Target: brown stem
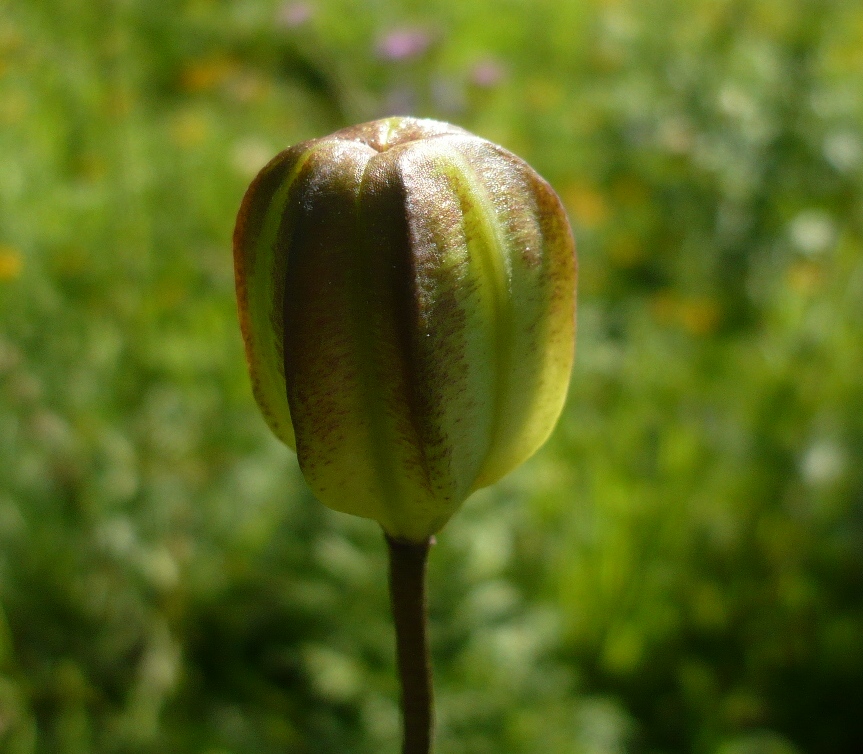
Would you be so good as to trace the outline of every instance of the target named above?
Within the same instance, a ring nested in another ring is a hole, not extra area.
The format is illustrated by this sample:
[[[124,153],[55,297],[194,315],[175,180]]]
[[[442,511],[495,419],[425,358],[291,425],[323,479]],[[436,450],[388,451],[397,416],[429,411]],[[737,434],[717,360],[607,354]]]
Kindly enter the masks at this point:
[[[394,539],[385,534],[389,552],[389,580],[391,601],[396,633],[397,661],[401,686],[401,701],[404,725],[402,754],[430,754],[433,735],[433,693],[427,634],[426,561],[432,538],[420,543]]]

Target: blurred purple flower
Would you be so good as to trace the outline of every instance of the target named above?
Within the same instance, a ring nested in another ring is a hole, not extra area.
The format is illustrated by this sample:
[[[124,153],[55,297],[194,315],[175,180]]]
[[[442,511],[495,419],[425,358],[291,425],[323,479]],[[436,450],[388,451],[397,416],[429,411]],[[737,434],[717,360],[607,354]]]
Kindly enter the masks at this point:
[[[460,113],[465,109],[466,99],[463,85],[459,82],[446,78],[440,77],[432,78],[431,85],[431,97],[436,109],[443,113],[450,115],[454,115]]]
[[[379,39],[376,46],[377,55],[384,60],[397,61],[407,60],[418,57],[425,53],[432,43],[432,36],[427,30],[417,27],[404,27],[390,31]]]
[[[411,115],[416,111],[418,102],[415,90],[411,87],[405,87],[404,86],[394,88],[388,91],[383,101],[383,112],[386,117],[397,115]]]
[[[310,20],[314,12],[314,8],[311,4],[302,2],[287,2],[282,5],[277,14],[277,21],[284,27],[293,29],[303,25]]]
[[[496,59],[488,58],[476,63],[471,70],[470,79],[473,84],[481,88],[492,88],[500,84],[505,76],[505,71],[502,65]]]

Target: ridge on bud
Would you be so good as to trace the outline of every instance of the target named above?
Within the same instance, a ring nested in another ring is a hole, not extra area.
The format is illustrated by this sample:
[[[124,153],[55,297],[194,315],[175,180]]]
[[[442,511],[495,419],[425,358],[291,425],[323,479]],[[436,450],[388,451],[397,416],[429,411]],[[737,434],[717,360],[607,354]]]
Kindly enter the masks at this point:
[[[547,439],[563,407],[572,365],[575,333],[576,265],[574,243],[563,207],[551,187],[519,157],[456,126],[430,120],[391,118],[352,127],[293,146],[275,157],[252,182],[242,202],[234,234],[234,261],[240,321],[255,397],[271,430],[297,453],[302,472],[316,496],[330,508],[377,520],[391,537],[418,542],[437,532],[471,493],[496,481],[526,459]]]

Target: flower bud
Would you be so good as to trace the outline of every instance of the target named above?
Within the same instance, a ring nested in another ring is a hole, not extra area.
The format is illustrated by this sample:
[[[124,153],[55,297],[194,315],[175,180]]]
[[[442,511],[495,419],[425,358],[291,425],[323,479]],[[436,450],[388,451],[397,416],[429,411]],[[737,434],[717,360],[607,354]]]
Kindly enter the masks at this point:
[[[234,235],[235,269],[240,320],[255,397],[272,431],[297,452],[301,470],[316,496],[330,508],[377,520],[391,537],[420,542],[440,529],[471,492],[491,484],[529,457],[548,437],[563,407],[574,351],[576,263],[572,236],[562,205],[550,186],[519,158],[500,147],[447,123],[409,118],[390,118],[349,128],[296,145],[275,157],[253,181],[242,202]]]

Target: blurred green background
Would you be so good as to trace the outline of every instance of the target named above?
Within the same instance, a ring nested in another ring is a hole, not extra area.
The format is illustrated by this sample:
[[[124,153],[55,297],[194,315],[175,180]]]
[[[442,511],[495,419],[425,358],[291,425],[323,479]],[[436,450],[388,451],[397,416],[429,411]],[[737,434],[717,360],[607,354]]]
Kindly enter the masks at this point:
[[[5,0],[0,6],[0,751],[6,753],[357,754],[397,751],[399,732],[384,545],[374,523],[329,512],[307,492],[292,454],[272,439],[252,402],[236,318],[229,239],[246,184],[269,157],[292,143],[375,117],[406,113],[448,119],[519,153],[560,192],[575,225],[581,264],[578,355],[567,409],[551,441],[523,468],[471,499],[440,536],[431,563],[431,609],[441,754],[526,753],[843,754],[863,740],[863,12],[860,0],[483,0],[274,2],[270,0]]]

